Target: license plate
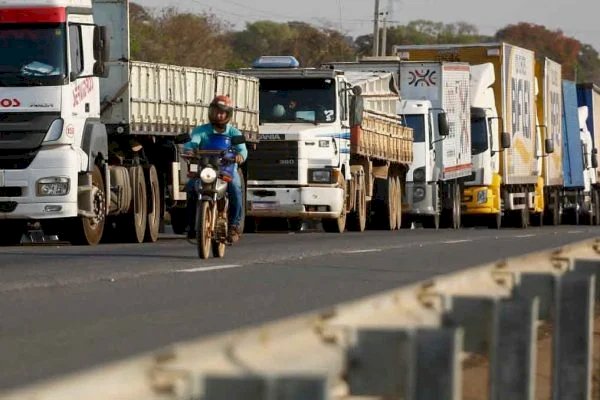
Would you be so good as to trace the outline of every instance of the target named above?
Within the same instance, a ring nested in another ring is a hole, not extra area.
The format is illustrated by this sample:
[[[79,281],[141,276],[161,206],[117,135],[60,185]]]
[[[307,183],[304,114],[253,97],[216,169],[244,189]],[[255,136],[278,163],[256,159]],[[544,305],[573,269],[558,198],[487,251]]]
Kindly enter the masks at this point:
[[[0,171],[0,187],[4,187],[5,185],[5,171],[1,170]]]
[[[255,210],[269,210],[273,209],[277,207],[279,203],[277,202],[253,202],[252,205],[252,209]]]

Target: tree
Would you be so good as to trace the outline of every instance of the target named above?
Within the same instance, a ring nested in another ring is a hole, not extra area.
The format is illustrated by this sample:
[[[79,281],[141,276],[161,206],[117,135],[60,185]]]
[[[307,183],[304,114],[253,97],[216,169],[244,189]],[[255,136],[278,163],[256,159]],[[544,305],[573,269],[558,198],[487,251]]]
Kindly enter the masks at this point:
[[[526,23],[523,22],[515,25],[509,25],[496,33],[496,38],[500,41],[505,41],[534,51],[538,57],[547,57],[561,64],[563,78],[575,80],[575,68],[578,63],[578,58],[581,47],[581,43],[575,39],[565,36],[561,30],[552,31],[541,25]]]
[[[452,24],[446,24],[425,20],[416,20],[404,25],[400,25],[392,27],[387,30],[387,43],[386,54],[390,54],[392,46],[397,45],[442,44],[449,43],[458,44],[467,43],[486,42],[491,40],[492,38],[485,36],[479,35],[477,28],[473,25],[464,22],[460,22]],[[371,55],[373,39],[372,35],[364,35],[357,38],[355,42],[359,55]]]

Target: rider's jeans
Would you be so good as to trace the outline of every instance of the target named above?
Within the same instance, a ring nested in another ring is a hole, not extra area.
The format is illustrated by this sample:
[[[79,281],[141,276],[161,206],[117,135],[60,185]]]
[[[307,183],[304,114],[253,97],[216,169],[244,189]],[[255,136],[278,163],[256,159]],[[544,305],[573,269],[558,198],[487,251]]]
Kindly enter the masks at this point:
[[[239,226],[242,216],[243,199],[240,175],[238,173],[234,173],[232,182],[229,182],[227,188],[229,203],[228,216],[230,225],[235,225]],[[186,185],[187,199],[187,217],[192,231],[194,227],[196,215],[196,204],[198,197],[195,187],[196,179],[190,179]],[[233,170],[237,171],[237,168]]]

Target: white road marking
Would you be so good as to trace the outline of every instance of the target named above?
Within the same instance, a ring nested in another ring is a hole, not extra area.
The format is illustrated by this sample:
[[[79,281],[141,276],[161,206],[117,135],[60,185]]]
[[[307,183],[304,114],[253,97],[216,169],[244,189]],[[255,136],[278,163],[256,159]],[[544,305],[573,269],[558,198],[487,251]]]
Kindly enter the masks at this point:
[[[535,234],[523,234],[521,235],[516,235],[515,238],[523,238],[534,237],[537,235]]]
[[[585,231],[577,230],[573,230],[571,231],[567,231],[568,234],[579,234],[584,232]]]
[[[443,244],[453,244],[460,243],[471,242],[474,240],[468,239],[463,239],[459,240],[452,240],[440,242]]]
[[[231,264],[229,265],[222,265],[206,267],[200,267],[188,269],[178,270],[176,272],[185,273],[206,272],[211,271],[229,269],[242,267],[242,265],[235,264]]]
[[[357,250],[343,251],[340,253],[345,254],[357,254],[364,253],[379,252],[382,250],[380,249],[365,249],[361,250]]]

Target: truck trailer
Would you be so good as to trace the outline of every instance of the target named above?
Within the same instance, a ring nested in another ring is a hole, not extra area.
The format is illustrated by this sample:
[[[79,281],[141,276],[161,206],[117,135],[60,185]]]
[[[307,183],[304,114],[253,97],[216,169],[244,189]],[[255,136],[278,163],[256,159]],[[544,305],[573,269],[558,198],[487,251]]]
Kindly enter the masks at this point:
[[[591,215],[595,216],[592,221],[588,219],[588,223],[600,225],[600,170],[598,167],[598,148],[600,145],[600,87],[592,83],[581,83],[577,85],[577,97],[581,115],[580,127],[583,136],[591,138],[591,143],[586,146],[586,155],[589,158],[587,166],[591,181],[590,205]]]
[[[494,95],[495,108],[501,127],[498,140],[490,139],[478,144],[485,148],[480,154],[487,153],[490,157],[479,157],[480,164],[473,167],[482,171],[474,173],[474,181],[478,180],[477,176],[491,176],[491,180],[483,185],[470,185],[464,190],[462,207],[463,215],[478,220],[484,219],[495,227],[507,224],[524,228],[529,225],[531,213],[540,214],[543,210],[542,187],[543,183],[541,165],[537,159],[552,151],[552,141],[546,141],[544,150],[535,125],[535,61],[533,52],[507,43],[486,43],[462,45],[445,44],[435,45],[401,45],[393,46],[394,54],[407,61],[454,61],[467,62],[473,65],[492,63],[494,70],[493,81],[489,83]],[[485,115],[481,113],[471,118],[480,119]]]
[[[542,143],[546,143],[550,138],[554,148],[552,154],[540,155],[541,148],[537,150],[538,164],[542,172],[543,185],[538,184],[537,190],[543,186],[543,194],[537,193],[536,199],[543,200],[543,213],[535,215],[539,222],[554,225],[560,224],[561,208],[561,193],[564,185],[563,168],[563,136],[561,119],[562,113],[562,66],[547,57],[536,62],[536,75],[538,91],[536,100],[537,110],[536,124],[538,131],[538,136],[541,137]],[[535,208],[542,209],[539,203]]]
[[[437,229],[442,224],[449,227],[458,228],[461,224],[461,185],[472,173],[471,153],[470,114],[469,65],[464,63],[438,62],[401,62],[398,57],[389,56],[385,57],[366,57],[357,62],[338,62],[326,64],[348,73],[354,71],[392,73],[399,85],[401,99],[397,113],[401,116],[403,123],[413,129],[413,162],[407,174],[407,183],[403,198],[403,223],[405,227],[411,226],[411,222],[420,222],[423,226]]]
[[[326,232],[343,232],[346,228],[362,232],[368,224],[392,230],[401,226],[401,195],[405,184],[406,172],[412,161],[412,129],[402,126],[396,112],[399,99],[393,75],[389,73],[345,72],[330,67],[316,68],[301,68],[294,57],[260,57],[252,67],[239,72],[258,78],[260,83],[260,113],[259,142],[248,165],[247,222],[254,223],[263,218],[286,218],[292,227],[298,227],[301,220],[319,220]]]
[[[170,210],[174,228],[183,231],[186,221],[182,206],[186,202],[183,187],[179,139],[188,135],[192,127],[207,122],[208,104],[215,94],[229,94],[235,104],[234,123],[247,135],[249,142],[258,138],[258,81],[251,77],[205,69],[130,61],[128,0],[0,0],[0,46],[2,54],[0,84],[0,237],[3,243],[17,243],[27,226],[41,227],[46,235],[55,235],[76,244],[96,245],[101,239],[137,242],[156,240],[166,211]]]

